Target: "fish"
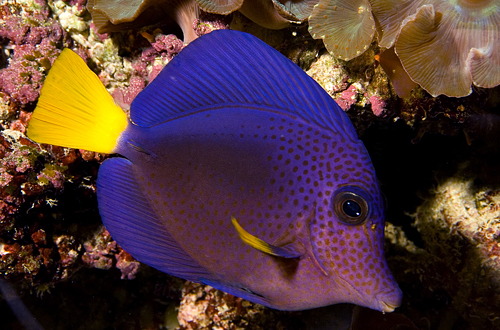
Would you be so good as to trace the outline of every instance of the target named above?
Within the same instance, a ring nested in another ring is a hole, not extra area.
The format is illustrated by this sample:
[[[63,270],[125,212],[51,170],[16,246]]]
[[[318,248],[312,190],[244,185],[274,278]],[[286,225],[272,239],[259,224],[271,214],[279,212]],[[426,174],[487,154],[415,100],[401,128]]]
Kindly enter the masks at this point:
[[[54,63],[46,79],[28,127],[27,136],[37,142],[112,154],[99,168],[97,183],[97,202],[103,224],[118,244],[140,262],[177,277],[205,284],[242,298],[278,310],[303,310],[339,303],[352,303],[383,312],[391,312],[401,304],[402,294],[387,264],[384,254],[384,221],[385,203],[368,153],[347,116],[331,97],[299,67],[274,49],[250,34],[231,30],[218,30],[203,36],[192,42],[167,64],[160,73],[131,103],[129,116],[116,104],[99,79],[73,51],[64,49]]]

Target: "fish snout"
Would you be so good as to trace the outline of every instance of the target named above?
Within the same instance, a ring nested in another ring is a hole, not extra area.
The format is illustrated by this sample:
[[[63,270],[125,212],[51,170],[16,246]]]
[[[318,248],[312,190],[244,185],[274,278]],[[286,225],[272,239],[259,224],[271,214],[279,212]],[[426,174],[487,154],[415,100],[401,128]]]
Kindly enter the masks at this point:
[[[381,292],[377,294],[375,300],[379,303],[376,309],[384,313],[386,312],[389,313],[394,311],[397,307],[401,306],[403,294],[399,287],[396,285],[393,291],[387,292]]]

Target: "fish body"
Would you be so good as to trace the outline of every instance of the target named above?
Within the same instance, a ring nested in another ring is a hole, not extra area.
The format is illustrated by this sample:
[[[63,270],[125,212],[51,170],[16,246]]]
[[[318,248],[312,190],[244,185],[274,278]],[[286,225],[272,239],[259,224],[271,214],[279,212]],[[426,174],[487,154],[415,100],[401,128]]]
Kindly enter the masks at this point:
[[[117,242],[138,260],[167,273],[193,281],[205,283],[238,296],[280,310],[301,310],[343,302],[350,302],[388,313],[401,304],[401,293],[388,268],[383,254],[384,204],[369,156],[347,117],[326,92],[301,70],[273,49],[250,35],[234,31],[217,31],[196,40],[180,53],[132,103],[129,122],[110,104],[108,110],[117,114],[109,117],[115,127],[92,150],[117,153],[122,156],[105,160],[99,172],[97,192],[100,213],[106,227]],[[47,136],[48,126],[53,125],[56,132],[65,124],[74,136],[74,121],[62,124],[63,119],[54,117],[50,109],[62,107],[47,88],[35,110],[28,133],[35,141],[64,144]],[[56,67],[56,74],[46,84],[60,86]],[[103,118],[94,120],[102,125]]]

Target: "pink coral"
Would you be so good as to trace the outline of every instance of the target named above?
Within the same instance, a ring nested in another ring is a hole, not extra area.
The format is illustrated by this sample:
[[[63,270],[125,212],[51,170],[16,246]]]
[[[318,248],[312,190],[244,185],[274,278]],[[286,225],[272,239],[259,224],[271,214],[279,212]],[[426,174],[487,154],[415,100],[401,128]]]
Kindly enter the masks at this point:
[[[139,92],[143,90],[145,86],[157,76],[163,67],[157,64],[152,66],[151,73],[148,69],[148,64],[154,62],[158,57],[170,61],[175,55],[181,51],[184,46],[183,42],[174,35],[163,35],[159,29],[150,34],[143,31],[142,36],[149,41],[151,46],[142,51],[140,59],[133,61],[131,65],[133,70],[132,77],[131,76],[128,88],[118,88],[114,90],[112,94],[116,102],[124,109],[129,109],[130,105]]]
[[[135,75],[130,78],[129,87],[125,88],[118,88],[113,91],[112,95],[115,101],[121,108],[126,110],[130,109],[130,106],[134,98],[143,90],[146,85],[147,78],[137,75]]]
[[[372,112],[378,117],[383,115],[385,111],[386,103],[381,97],[377,95],[374,95],[369,98],[370,104],[371,102]]]
[[[67,235],[62,235],[55,238],[55,243],[58,249],[58,251],[62,265],[62,266],[67,267],[74,264],[78,257],[78,247],[75,241],[74,237]]]
[[[116,256],[117,261],[116,264],[116,268],[120,269],[122,274],[120,279],[127,279],[131,280],[135,278],[140,265],[140,263],[133,258],[130,254],[123,250],[121,250]]]
[[[13,130],[18,131],[22,133],[25,133],[28,125],[29,120],[31,117],[32,113],[21,110],[19,113],[18,118],[10,123],[10,129]]]
[[[171,34],[167,35],[163,35],[160,30],[155,30],[152,35],[145,33],[141,34],[150,42],[152,47],[145,49],[142,54],[141,58],[143,62],[152,62],[156,57],[161,55],[169,60],[175,55],[181,51],[184,46],[183,42],[174,35]]]
[[[198,37],[199,36],[206,34],[215,30],[224,29],[229,29],[230,20],[228,16],[224,16],[202,12],[201,11],[199,19],[196,19],[193,24],[193,29]]]
[[[35,46],[29,45],[21,45],[16,48],[16,55],[11,63],[7,68],[0,71],[0,90],[6,93],[14,100],[21,104],[26,104],[37,100],[42,84],[44,78],[42,73],[38,69],[39,65],[30,60],[31,55],[24,57],[20,54],[33,54],[35,51]]]
[[[130,79],[130,82],[129,87],[126,91],[124,95],[124,102],[127,104],[131,104],[133,100],[144,88],[146,84],[144,80],[145,79],[135,76]]]
[[[336,100],[337,104],[345,111],[348,111],[351,107],[352,105],[356,103],[357,99],[358,92],[355,86],[351,85],[348,89],[342,92],[341,92],[340,96]]]
[[[8,203],[7,204],[5,200],[0,200],[0,230],[6,229],[4,228],[7,227],[9,223],[5,221],[7,217],[13,214],[17,211],[17,207]],[[1,178],[0,181],[1,183]]]
[[[46,167],[37,177],[38,180],[45,183],[45,182],[49,183],[50,182],[53,186],[54,188],[58,189],[62,189],[65,181],[65,178],[63,173],[57,169],[53,167],[49,167],[49,168]]]
[[[101,42],[102,42],[109,37],[109,33],[99,33],[98,31],[98,27],[96,27],[95,23],[92,21],[90,24],[90,28],[98,37]]]
[[[113,241],[108,231],[103,227],[102,227],[100,231],[95,234],[91,239],[84,243],[84,248],[86,252],[83,254],[82,259],[83,263],[89,267],[106,270],[111,268],[113,264],[113,260],[111,256],[116,252],[117,247],[117,243]]]
[[[85,252],[82,257],[82,261],[86,266],[104,270],[108,270],[112,268],[116,258],[116,267],[122,272],[121,279],[134,279],[138,270],[140,263],[136,261],[133,257],[121,248],[111,237],[108,231],[103,226],[99,231],[95,233],[91,239],[84,243]]]
[[[260,329],[292,329],[296,327],[293,313],[282,314],[282,313],[245,300],[204,285],[190,282],[187,282],[182,290],[182,300],[178,309],[178,313],[177,318],[181,329],[186,330],[231,329],[245,329],[249,330]]]
[[[0,28],[0,36],[6,39],[10,39],[11,43],[18,45],[34,45],[42,43],[43,40],[48,40],[60,42],[66,34],[60,25],[56,20],[48,18],[45,12],[33,13],[32,14],[29,20],[23,17],[13,14],[5,19],[5,23]]]
[[[158,75],[162,70],[164,68],[160,65],[154,65],[152,68],[151,72],[148,76],[149,82],[153,81]]]
[[[72,6],[76,6],[77,11],[81,12],[84,9],[87,2],[87,0],[66,0],[67,3]]]
[[[23,148],[23,145],[17,144],[15,140],[16,136],[15,132],[11,131],[4,131],[0,136],[0,186],[7,188],[10,192],[18,187],[19,184],[23,182],[26,178],[24,174],[25,173],[32,169],[33,166],[36,159],[36,151],[29,148]],[[5,197],[8,195],[2,196],[2,191],[0,191],[0,196]]]
[[[13,101],[23,105],[36,101],[44,78],[43,73],[49,69],[59,51],[56,46],[68,45],[68,36],[57,21],[48,17],[48,8],[44,4],[39,12],[34,12],[27,16],[22,16],[13,9],[9,11],[10,15],[5,18],[5,23],[0,28],[0,38],[10,40],[11,57],[7,68],[0,70],[0,91],[10,96]]]

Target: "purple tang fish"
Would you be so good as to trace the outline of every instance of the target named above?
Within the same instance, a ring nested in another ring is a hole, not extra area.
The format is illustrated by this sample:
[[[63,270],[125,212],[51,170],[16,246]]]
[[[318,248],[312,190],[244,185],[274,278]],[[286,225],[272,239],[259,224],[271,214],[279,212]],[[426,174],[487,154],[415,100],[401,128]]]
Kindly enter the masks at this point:
[[[98,206],[104,224],[114,239],[136,259],[161,271],[192,281],[204,283],[240,297],[280,310],[303,310],[337,303],[348,302],[389,313],[401,304],[402,294],[387,265],[384,255],[384,202],[369,156],[347,116],[328,94],[296,65],[257,38],[243,32],[220,30],[201,37],[182,50],[136,98],[131,105],[130,118],[118,107],[97,77],[74,52],[65,49],[51,68],[29,126],[28,136],[38,142],[121,155],[104,161],[99,171],[97,186]]]

